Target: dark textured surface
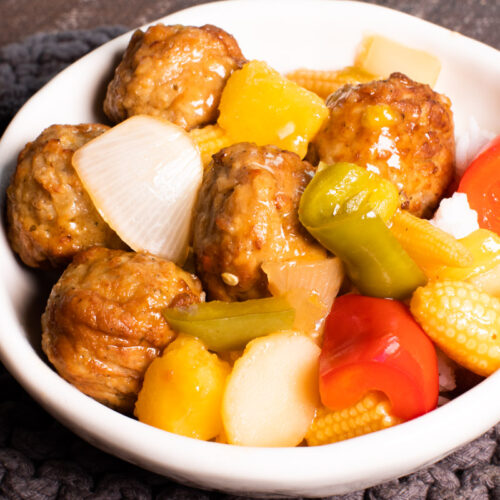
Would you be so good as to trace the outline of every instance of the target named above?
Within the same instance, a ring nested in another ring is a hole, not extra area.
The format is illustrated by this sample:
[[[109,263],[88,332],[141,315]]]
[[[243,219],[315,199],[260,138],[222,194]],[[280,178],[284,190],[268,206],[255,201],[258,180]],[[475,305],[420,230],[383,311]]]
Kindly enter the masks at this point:
[[[119,460],[96,449],[84,442],[60,425],[38,406],[0,365],[0,499],[151,499],[237,499],[223,494],[203,492],[182,486]],[[422,499],[441,500],[475,500],[500,499],[500,424],[479,439],[440,462],[419,473],[366,490],[335,498],[346,500],[371,500],[384,499],[415,500]],[[35,36],[20,43],[0,48],[0,126],[5,125],[22,102],[55,73],[77,58],[121,31],[117,26],[91,31],[70,32]],[[461,1],[451,2],[427,1],[426,2],[394,1],[377,2],[398,7],[405,11],[418,14],[498,46],[499,30],[490,28],[498,23],[498,3]],[[466,15],[473,4],[491,13],[479,24]],[[26,0],[0,0],[0,18],[2,23],[5,4],[26,6]],[[186,2],[165,2],[149,2],[145,11],[157,4],[179,5]],[[74,0],[71,5],[95,5],[94,0],[86,1]],[[130,23],[116,15],[112,22]],[[149,19],[165,13],[156,11]],[[59,26],[53,23],[45,28],[52,29]],[[131,1],[129,7],[137,6],[139,2]],[[31,5],[47,3],[31,1]],[[495,31],[488,40],[490,30]],[[469,28],[477,31],[466,33]],[[137,24],[145,21],[139,18]]]
[[[19,41],[26,36],[38,32],[93,28],[107,24],[121,24],[131,28],[166,15],[179,9],[206,2],[202,0],[114,0],[33,0],[0,0],[0,46],[7,43]],[[372,3],[397,9],[428,20],[477,39],[500,49],[500,0],[368,0]]]

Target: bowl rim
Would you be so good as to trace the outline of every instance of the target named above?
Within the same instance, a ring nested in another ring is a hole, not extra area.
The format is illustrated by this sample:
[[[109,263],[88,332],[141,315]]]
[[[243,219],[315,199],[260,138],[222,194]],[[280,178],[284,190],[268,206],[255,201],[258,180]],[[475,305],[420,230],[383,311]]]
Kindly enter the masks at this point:
[[[435,461],[475,438],[500,420],[500,398],[489,397],[500,384],[500,370],[449,403],[419,418],[382,431],[337,443],[318,447],[273,448],[241,447],[197,440],[169,433],[146,425],[112,410],[84,395],[54,372],[37,353],[26,337],[5,287],[7,265],[17,265],[5,240],[5,234],[0,234],[0,257],[5,260],[0,289],[0,360],[25,389],[58,420],[92,444],[128,461],[183,482],[233,491],[246,490],[259,493],[314,495],[341,493],[381,482],[412,471]],[[451,33],[473,50],[493,52],[498,59],[500,53],[491,47],[433,24],[385,7],[352,1],[304,0],[273,0],[265,3],[284,7],[293,4],[335,4],[337,8],[383,10],[391,15],[424,24],[440,33]],[[89,60],[97,52],[112,51],[130,37],[132,30],[101,46],[69,66],[50,81],[20,109],[6,130],[0,143],[0,162],[4,155],[3,143],[10,136],[34,101],[41,98],[48,87],[55,84],[76,65]],[[213,9],[234,8],[238,5],[255,8],[255,0],[228,0],[197,5],[148,23],[144,27],[159,22],[169,22]],[[488,402],[487,411],[478,423],[477,402]],[[460,443],[456,438],[456,426],[471,421],[474,425],[462,426]],[[122,445],[123,434],[127,436],[126,445]],[[411,456],[407,456],[407,449],[413,450]]]

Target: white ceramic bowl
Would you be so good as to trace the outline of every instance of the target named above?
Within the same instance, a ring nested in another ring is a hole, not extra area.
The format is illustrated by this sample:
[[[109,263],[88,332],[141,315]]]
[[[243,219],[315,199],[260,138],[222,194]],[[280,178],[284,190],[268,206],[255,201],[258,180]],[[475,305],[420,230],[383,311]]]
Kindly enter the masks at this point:
[[[21,267],[12,253],[2,232],[0,236],[0,357],[7,368],[37,401],[59,420],[92,444],[133,463],[188,484],[245,494],[324,496],[352,491],[403,475],[434,462],[482,433],[500,420],[500,373],[495,374],[462,396],[427,415],[393,428],[336,444],[313,448],[273,449],[245,448],[198,441],[157,430],[111,410],[87,397],[60,378],[41,356],[39,316],[49,291],[41,286],[36,274]],[[297,1],[277,0],[267,1],[243,0],[203,5],[170,15],[162,22],[198,25],[209,23],[219,25],[235,35],[246,57],[266,60],[277,69],[285,71],[300,67],[322,69],[343,67],[352,63],[355,49],[365,33],[381,33],[408,45],[422,48],[438,56],[442,63],[442,71],[436,88],[452,98],[458,130],[464,130],[469,115],[474,115],[480,126],[498,133],[500,109],[500,52],[482,44],[423,21],[391,10],[357,2],[307,0]],[[94,51],[54,78],[21,109],[5,133],[0,144],[1,191],[2,200],[18,154],[25,143],[35,138],[45,127],[55,123],[78,123],[102,119],[100,108],[103,91],[117,57],[127,44],[131,34],[126,34]]]

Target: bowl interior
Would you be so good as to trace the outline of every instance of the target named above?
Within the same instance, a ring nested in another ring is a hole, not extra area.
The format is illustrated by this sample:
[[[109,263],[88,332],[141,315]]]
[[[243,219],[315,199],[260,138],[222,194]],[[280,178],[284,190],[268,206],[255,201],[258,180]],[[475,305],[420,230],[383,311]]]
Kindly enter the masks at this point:
[[[7,244],[4,223],[0,235],[0,356],[5,365],[33,396],[61,421],[95,445],[142,466],[191,484],[240,493],[319,496],[342,493],[405,474],[434,461],[483,432],[500,419],[500,399],[489,396],[500,389],[500,375],[496,374],[466,394],[430,414],[392,429],[341,443],[312,449],[254,449],[200,442],[156,430],[110,410],[85,396],[58,377],[46,363],[40,349],[40,316],[55,276],[33,272],[20,265]],[[452,99],[457,133],[464,133],[472,116],[482,128],[499,133],[500,94],[497,89],[500,78],[500,57],[498,51],[457,34],[403,14],[383,8],[357,2],[309,0],[276,0],[268,1],[243,0],[202,5],[174,14],[161,20],[169,24],[178,23],[194,25],[215,24],[235,35],[247,59],[262,59],[282,72],[302,67],[314,69],[335,69],[352,64],[356,48],[365,34],[384,34],[401,43],[431,52],[441,60],[442,68],[436,89]],[[19,151],[46,127],[55,123],[78,123],[103,120],[101,106],[104,90],[118,58],[128,43],[131,34],[126,34],[96,50],[57,76],[28,102],[15,117],[0,142],[0,202],[4,208],[5,194]],[[471,408],[482,408],[481,421],[473,414]]]

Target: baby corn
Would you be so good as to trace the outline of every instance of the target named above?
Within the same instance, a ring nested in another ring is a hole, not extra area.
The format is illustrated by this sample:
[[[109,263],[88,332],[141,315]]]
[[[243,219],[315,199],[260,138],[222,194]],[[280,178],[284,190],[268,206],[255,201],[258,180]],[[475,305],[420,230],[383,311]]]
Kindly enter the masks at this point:
[[[389,401],[383,393],[372,391],[367,394],[363,399],[354,406],[338,411],[333,411],[323,407],[318,409],[315,417],[307,433],[305,438],[309,446],[328,444],[344,440],[390,427],[399,424],[402,420],[392,415]]]
[[[311,70],[307,69],[299,69],[287,74],[286,77],[301,86],[325,99],[333,92],[344,85],[350,83],[363,83],[375,80],[375,76],[357,67],[347,67],[343,69],[334,71]]]
[[[198,148],[201,155],[203,164],[205,167],[210,163],[212,156],[223,148],[229,146],[231,142],[225,131],[219,125],[209,125],[202,128],[193,129],[189,133],[192,139]]]
[[[433,225],[427,220],[417,217],[406,211],[398,210],[393,217],[392,222],[391,231],[406,251],[416,262],[420,266],[424,268],[430,263],[438,263],[449,266],[462,267],[470,266],[473,261],[473,257],[468,248],[452,236]]]
[[[472,284],[458,281],[436,281],[417,289],[413,295],[410,306],[412,313],[424,330],[431,338],[448,356],[459,364],[480,375],[487,376],[500,367],[500,300],[483,292]]]

